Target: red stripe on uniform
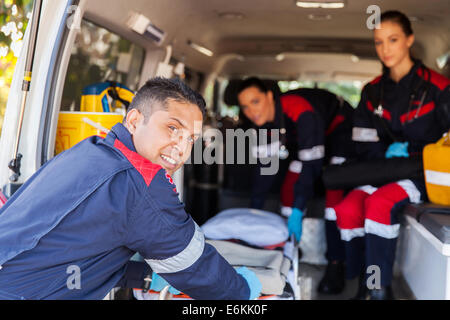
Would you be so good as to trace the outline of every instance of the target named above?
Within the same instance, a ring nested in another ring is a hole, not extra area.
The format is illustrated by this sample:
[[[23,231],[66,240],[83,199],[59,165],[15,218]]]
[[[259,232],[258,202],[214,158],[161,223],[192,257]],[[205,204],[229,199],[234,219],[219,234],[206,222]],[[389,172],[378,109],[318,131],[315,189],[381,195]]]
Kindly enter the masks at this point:
[[[374,111],[374,107],[373,107],[371,102],[369,101],[367,101],[366,105],[368,110],[372,112]]]
[[[373,79],[373,80],[369,83],[373,85],[378,83],[378,81],[379,83],[382,77],[382,75],[379,76]]]
[[[450,85],[450,80],[444,76],[438,73],[431,69],[427,69],[430,73],[430,79],[426,78],[425,78],[423,70],[423,68],[418,68],[417,73],[418,75],[428,81],[428,80],[437,87],[441,90],[443,90],[448,86]],[[428,77],[428,76],[429,75],[425,76]]]
[[[397,203],[402,201],[408,198],[408,194],[406,192],[402,187],[395,183],[391,183],[378,189],[372,195],[367,198],[365,202],[366,214],[366,218],[379,223],[387,225],[391,225],[391,210]]]
[[[139,154],[128,149],[120,140],[116,139],[114,143],[114,147],[121,151],[122,153],[134,167],[140,173],[144,180],[147,186],[149,186],[156,173],[163,168],[159,165],[153,163],[141,156]]]
[[[332,121],[327,129],[325,134],[328,135],[332,133],[336,128],[338,125],[345,121],[345,117],[342,115],[337,115]]]
[[[400,116],[401,123],[404,123],[413,119],[416,115],[417,112],[417,117],[420,117],[430,112],[435,109],[435,105],[434,101],[432,101],[422,106],[419,111],[416,109],[404,114]]]
[[[297,121],[301,114],[305,112],[312,112],[315,110],[308,101],[302,97],[295,95],[291,94],[289,95],[283,95],[280,99],[282,108],[284,113],[290,118],[294,121]]]
[[[7,199],[5,195],[3,194],[1,190],[0,191],[0,209],[7,201]]]
[[[389,111],[385,109],[383,109],[383,112],[382,117],[385,118],[385,119],[390,121],[392,119],[391,115]],[[366,105],[369,111],[374,112],[374,108],[370,101],[367,101]]]
[[[283,206],[288,207],[292,207],[294,203],[294,188],[297,181],[299,179],[300,173],[296,173],[291,171],[287,171],[281,188],[280,197],[280,201],[282,205]]]

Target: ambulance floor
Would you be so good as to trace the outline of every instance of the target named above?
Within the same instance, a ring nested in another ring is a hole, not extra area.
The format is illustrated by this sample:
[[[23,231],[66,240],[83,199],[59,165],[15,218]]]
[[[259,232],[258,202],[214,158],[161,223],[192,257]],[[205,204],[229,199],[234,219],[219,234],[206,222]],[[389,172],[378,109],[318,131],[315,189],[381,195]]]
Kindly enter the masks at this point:
[[[311,300],[347,300],[352,298],[357,293],[358,279],[346,280],[345,290],[340,294],[336,295],[327,295],[318,293],[317,290],[318,285],[324,274],[326,266],[324,265],[315,265],[303,263],[299,263],[299,276],[311,278],[311,289],[310,296]],[[392,287],[395,299],[400,300],[414,300],[416,299],[401,275],[395,275],[393,280]]]

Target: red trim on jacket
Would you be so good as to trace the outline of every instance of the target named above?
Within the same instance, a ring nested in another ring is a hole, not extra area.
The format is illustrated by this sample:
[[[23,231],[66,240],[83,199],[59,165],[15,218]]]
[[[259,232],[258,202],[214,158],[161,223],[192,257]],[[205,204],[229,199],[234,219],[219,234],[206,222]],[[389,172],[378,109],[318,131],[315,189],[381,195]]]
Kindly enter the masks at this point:
[[[383,108],[383,112],[382,117],[386,119],[387,120],[391,121],[392,118],[390,112],[388,110],[384,109]],[[374,108],[369,100],[367,100],[367,104],[366,102],[367,108],[370,110],[368,111],[374,112]]]
[[[428,75],[426,76],[427,78],[425,78],[422,68],[418,68],[417,73],[418,75],[428,81],[428,80],[433,84],[441,90],[443,90],[448,86],[450,85],[450,80],[448,79],[444,76],[438,73],[431,69],[427,68],[430,73],[429,77],[431,78],[429,79],[428,79]]]
[[[0,209],[7,201],[7,199],[5,195],[3,194],[1,190],[0,191]]]
[[[314,108],[312,106],[307,100],[300,96],[293,94],[287,94],[289,95],[284,95],[280,97],[281,105],[284,113],[295,122],[296,122],[300,115],[307,111],[314,112]]]
[[[415,109],[400,116],[400,120],[402,124],[413,119],[417,112],[417,117],[420,117],[430,112],[435,109],[435,105],[434,101],[432,101],[422,106],[419,111]],[[413,101],[414,105],[415,104],[421,103],[419,102]]]
[[[132,151],[125,146],[120,140],[116,139],[114,143],[114,147],[121,151],[122,153],[134,167],[142,176],[147,186],[149,186],[152,180],[156,174],[162,167],[158,165],[151,162],[137,153]]]
[[[378,83],[378,81],[379,83],[382,77],[382,75],[381,75],[379,76],[378,76],[371,81],[370,80],[370,84],[371,84],[373,85]]]
[[[342,115],[337,115],[332,121],[327,129],[325,134],[328,135],[332,133],[336,128],[338,125],[345,121],[345,117]]]

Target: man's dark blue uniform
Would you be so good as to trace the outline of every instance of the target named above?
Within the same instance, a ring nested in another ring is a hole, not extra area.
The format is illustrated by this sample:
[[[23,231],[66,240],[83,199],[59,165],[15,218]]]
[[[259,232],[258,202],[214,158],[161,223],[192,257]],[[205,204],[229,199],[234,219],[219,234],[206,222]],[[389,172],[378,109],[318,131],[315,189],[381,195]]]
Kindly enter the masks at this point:
[[[154,271],[162,276],[173,286],[195,299],[248,299],[250,292],[247,282],[220,256],[214,248],[204,242],[204,237],[200,229],[185,211],[170,177],[161,166],[154,164],[137,154],[129,132],[122,124],[116,124],[105,139],[95,136],[87,139],[49,161],[19,189],[0,211],[0,299],[102,299],[120,280],[126,272],[130,258],[138,251]],[[79,287],[74,288],[69,285],[72,270],[80,270]]]

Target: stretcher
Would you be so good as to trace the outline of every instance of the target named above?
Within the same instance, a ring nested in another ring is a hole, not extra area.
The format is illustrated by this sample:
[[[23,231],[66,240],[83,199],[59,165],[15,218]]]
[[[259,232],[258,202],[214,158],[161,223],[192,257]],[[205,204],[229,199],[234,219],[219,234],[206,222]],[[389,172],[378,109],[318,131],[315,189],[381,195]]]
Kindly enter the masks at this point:
[[[298,300],[302,299],[299,281],[299,249],[298,244],[293,237],[289,238],[285,218],[275,213],[259,210],[244,208],[235,208],[222,211],[201,226],[207,243],[211,244],[234,268],[245,266],[256,273],[263,287],[262,293],[256,300]],[[169,285],[160,292],[156,292],[152,290],[133,289],[134,297],[139,300],[190,300],[190,297],[182,293],[176,295],[169,293]]]

